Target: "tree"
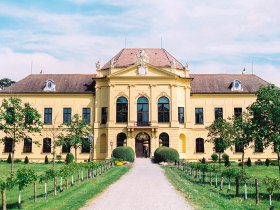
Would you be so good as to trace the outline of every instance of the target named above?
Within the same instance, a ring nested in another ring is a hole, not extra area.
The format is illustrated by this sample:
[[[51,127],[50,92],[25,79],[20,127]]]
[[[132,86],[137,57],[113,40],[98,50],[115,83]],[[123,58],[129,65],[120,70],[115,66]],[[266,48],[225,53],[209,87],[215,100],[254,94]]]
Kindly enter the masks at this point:
[[[271,208],[269,209],[272,209],[272,198],[273,192],[279,189],[280,189],[280,179],[278,178],[268,177],[266,176],[263,180],[263,181],[267,188],[266,189],[269,194],[270,206]]]
[[[23,189],[32,183],[37,180],[37,175],[36,175],[34,170],[26,168],[20,168],[22,169],[18,169],[16,173],[16,181],[19,187],[18,207],[21,208],[21,193]]]
[[[2,200],[2,209],[5,210],[6,210],[6,190],[10,190],[14,187],[15,181],[13,177],[11,176],[9,177],[7,177],[6,180],[4,180],[0,178],[0,188]]]
[[[70,147],[73,147],[75,151],[75,162],[77,162],[77,149],[81,147],[84,144],[88,143],[87,138],[90,131],[91,130],[89,125],[87,124],[85,120],[81,119],[79,115],[77,114],[76,113],[73,117],[73,118],[70,123],[66,125],[66,135],[62,134],[59,137],[59,139],[58,144],[63,145],[70,145]]]
[[[219,165],[221,165],[221,153],[226,149],[231,146],[231,141],[233,134],[233,127],[231,123],[221,118],[217,118],[208,128],[207,126],[208,131],[208,135],[209,139],[206,141],[213,143],[214,145],[214,149],[219,155]]]
[[[232,143],[239,147],[241,148],[242,156],[242,160],[241,165],[242,163],[242,170],[244,167],[244,159],[245,151],[249,146],[251,142],[252,142],[254,138],[255,132],[254,128],[252,124],[252,116],[248,113],[242,113],[242,115],[238,117],[235,117],[231,118],[233,121],[234,137]]]
[[[17,98],[10,98],[8,99],[4,99],[0,108],[0,129],[6,134],[5,138],[0,140],[4,143],[6,139],[11,139],[12,143],[12,152],[11,173],[13,173],[14,154],[15,150],[15,143],[19,143],[25,139],[29,139],[29,135],[33,133],[41,133],[42,122],[40,120],[41,116],[36,109],[32,108],[28,102],[23,104],[21,99]],[[38,144],[38,142],[34,141],[32,142]]]
[[[262,87],[258,90],[257,94],[257,98],[255,102],[249,107],[249,110],[253,116],[252,120],[255,129],[258,136],[263,142],[265,147],[272,144],[277,155],[279,171],[279,177],[280,175],[280,153],[279,155],[280,149],[280,89],[271,83],[270,85]]]
[[[4,79],[0,79],[0,90],[4,88],[5,87],[7,87],[16,82],[11,80],[12,79],[6,78],[2,78]]]

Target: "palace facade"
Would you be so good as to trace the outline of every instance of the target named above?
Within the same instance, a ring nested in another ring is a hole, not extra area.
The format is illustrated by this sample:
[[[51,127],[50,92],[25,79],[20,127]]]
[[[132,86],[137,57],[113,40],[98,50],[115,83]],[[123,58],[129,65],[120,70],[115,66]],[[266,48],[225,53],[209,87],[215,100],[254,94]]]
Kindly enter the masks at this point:
[[[32,74],[0,92],[0,98],[20,97],[24,102],[28,102],[40,112],[44,126],[41,135],[29,136],[34,141],[39,141],[42,145],[38,147],[26,141],[16,145],[15,158],[22,159],[27,156],[34,161],[42,161],[47,154],[51,158],[51,149],[54,133],[60,131],[59,125],[69,122],[76,112],[90,124],[93,135],[93,159],[103,159],[110,158],[112,150],[118,146],[129,146],[134,149],[137,157],[143,157],[145,149],[151,157],[155,149],[162,145],[178,149],[181,158],[192,160],[198,160],[203,158],[210,159],[213,152],[213,145],[207,142],[207,127],[218,117],[226,118],[233,115],[238,116],[256,99],[256,92],[263,85],[267,85],[267,82],[253,74],[190,74],[188,65],[183,66],[180,62],[164,49],[123,49],[102,67],[96,62],[96,74]],[[246,158],[256,159],[275,158],[272,147],[264,149],[259,145],[253,145],[245,153]],[[0,159],[6,159],[12,148],[7,138],[5,144],[0,144]],[[232,159],[237,160],[241,159],[241,148],[234,147],[225,151]],[[88,146],[82,146],[77,157],[81,161],[89,159],[89,150]],[[67,152],[73,150],[67,146],[57,147],[56,153],[64,159]],[[3,131],[0,137],[4,137]]]

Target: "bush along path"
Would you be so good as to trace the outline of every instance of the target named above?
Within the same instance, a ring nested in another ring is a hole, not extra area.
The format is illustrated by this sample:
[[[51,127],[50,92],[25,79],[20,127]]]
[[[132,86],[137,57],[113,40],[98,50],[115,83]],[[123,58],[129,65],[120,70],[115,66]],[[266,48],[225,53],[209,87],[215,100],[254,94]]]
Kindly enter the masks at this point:
[[[195,185],[209,185],[212,187],[204,187],[209,189],[209,191],[218,193],[217,197],[221,196],[226,197],[229,199],[241,197],[241,188],[242,190],[242,196],[244,200],[243,204],[245,209],[246,201],[250,195],[250,200],[247,204],[252,208],[252,204],[255,203],[256,207],[252,209],[259,209],[264,208],[263,203],[269,203],[269,209],[274,209],[273,202],[273,197],[274,195],[274,200],[277,206],[277,209],[280,208],[280,179],[277,177],[266,177],[263,179],[261,179],[251,176],[244,170],[239,167],[224,167],[222,170],[219,166],[203,163],[196,163],[192,162],[178,161],[173,169],[177,169],[181,171],[184,175],[183,177]],[[262,202],[262,207],[259,207],[260,203]],[[236,187],[232,190],[232,186]],[[256,200],[252,203],[252,199]],[[213,190],[214,187],[217,190]]]
[[[44,185],[44,192],[43,197],[46,201],[48,198],[48,192],[52,192],[55,197],[57,193],[57,186],[59,181],[59,192],[61,193],[66,190],[71,186],[73,186],[82,182],[90,180],[101,175],[105,172],[111,169],[114,165],[113,159],[100,162],[76,163],[72,163],[68,165],[65,165],[58,169],[52,168],[48,169],[42,174],[36,174],[33,169],[29,169],[25,167],[17,170],[15,174],[10,176],[5,179],[0,179],[0,188],[2,200],[2,209],[5,210],[7,209],[7,190],[11,190],[18,186],[19,191],[17,208],[22,208],[22,196],[27,188],[33,185],[33,202],[36,202],[38,198],[37,189],[38,182]],[[53,186],[51,190],[47,186],[53,181]],[[72,184],[69,185],[69,179]],[[29,200],[25,202],[32,202]],[[76,178],[74,181],[74,177]]]

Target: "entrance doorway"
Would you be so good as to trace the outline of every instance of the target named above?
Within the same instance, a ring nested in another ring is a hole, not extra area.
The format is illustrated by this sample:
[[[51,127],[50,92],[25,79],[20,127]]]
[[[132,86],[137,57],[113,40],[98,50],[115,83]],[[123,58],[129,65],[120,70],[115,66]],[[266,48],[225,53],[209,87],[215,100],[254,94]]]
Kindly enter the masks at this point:
[[[135,145],[136,157],[150,157],[150,137],[147,133],[143,132],[139,133],[138,133],[135,139]]]

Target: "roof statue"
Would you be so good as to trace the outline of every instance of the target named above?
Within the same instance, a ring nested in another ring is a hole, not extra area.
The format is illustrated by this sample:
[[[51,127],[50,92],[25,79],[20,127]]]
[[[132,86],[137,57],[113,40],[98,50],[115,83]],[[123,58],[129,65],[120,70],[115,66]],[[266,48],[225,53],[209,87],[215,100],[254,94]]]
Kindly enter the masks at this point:
[[[189,61],[187,60],[186,59],[185,64],[184,68],[185,66],[185,70],[190,70],[189,67]]]
[[[149,58],[147,54],[146,54],[144,50],[140,49],[138,53],[136,55],[137,59],[137,63],[143,65],[146,63],[149,63]]]
[[[176,67],[176,62],[173,58],[170,62],[170,65],[172,69],[175,69]]]
[[[113,68],[114,68],[114,67],[116,63],[115,58],[112,58],[110,62],[110,67]]]
[[[100,65],[100,61],[99,60],[95,63],[96,65],[96,70],[100,70],[101,66]]]

